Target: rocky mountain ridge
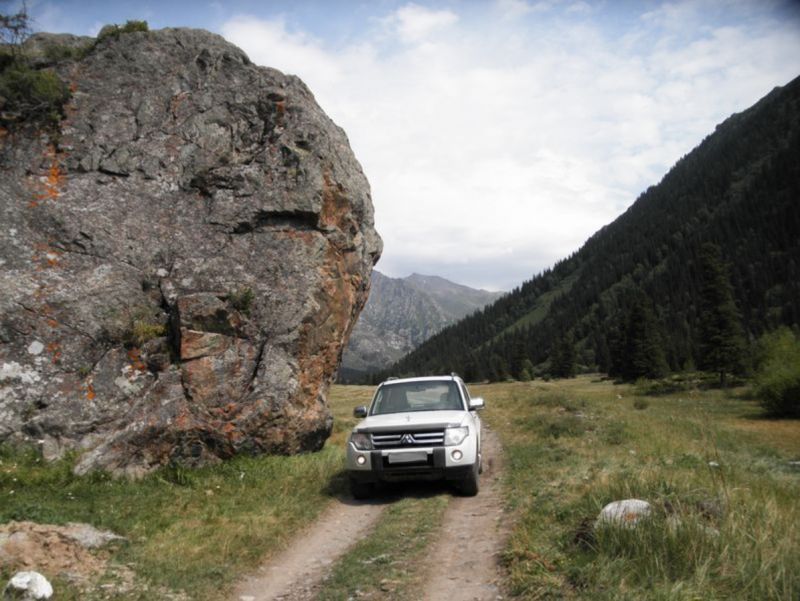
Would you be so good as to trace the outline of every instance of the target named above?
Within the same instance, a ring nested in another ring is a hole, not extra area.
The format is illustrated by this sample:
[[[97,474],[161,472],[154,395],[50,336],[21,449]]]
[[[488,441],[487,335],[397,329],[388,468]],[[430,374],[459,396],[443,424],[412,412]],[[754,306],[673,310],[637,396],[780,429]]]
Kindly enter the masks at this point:
[[[0,258],[0,441],[38,441],[50,457],[75,448],[83,453],[76,470],[106,469],[137,476],[165,463],[200,465],[242,453],[290,453],[321,448],[333,424],[325,399],[345,342],[368,295],[371,270],[382,249],[374,227],[369,185],[343,131],[329,120],[300,79],[252,64],[244,52],[214,34],[200,30],[166,29],[104,37],[84,56],[50,65],[70,87],[71,99],[56,132],[46,133],[21,126],[0,136]],[[48,44],[48,34],[37,34],[31,43]]]
[[[340,381],[351,381],[362,380],[366,374],[384,369],[448,325],[470,314],[500,297],[504,293],[479,290],[451,282],[438,276],[413,274],[405,278],[390,278],[375,270],[373,274],[371,293],[345,350],[339,376]]]

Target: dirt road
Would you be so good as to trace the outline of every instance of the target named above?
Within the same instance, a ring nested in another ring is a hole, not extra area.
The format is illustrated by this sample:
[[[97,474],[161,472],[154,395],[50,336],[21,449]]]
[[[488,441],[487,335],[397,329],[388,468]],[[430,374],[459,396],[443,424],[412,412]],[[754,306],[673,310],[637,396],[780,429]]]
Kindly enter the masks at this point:
[[[377,502],[371,503],[337,499],[307,531],[296,538],[287,549],[263,566],[236,589],[234,599],[241,601],[268,601],[275,600],[298,601],[315,598],[314,592],[333,563],[361,538],[369,532],[377,521],[385,506]]]
[[[442,526],[442,531],[429,553],[432,559],[423,589],[422,599],[434,601],[494,601],[501,597],[499,558],[508,530],[504,517],[501,485],[502,465],[502,450],[496,435],[484,427],[483,447],[484,461],[484,472],[481,477],[481,490],[475,498],[454,497],[448,507]]]
[[[419,598],[429,601],[494,601],[502,597],[499,586],[501,576],[498,561],[507,530],[503,516],[501,489],[502,453],[499,442],[493,432],[485,429],[483,442],[484,468],[479,495],[472,498],[452,496],[446,511],[441,530],[428,555],[436,560],[428,563]],[[374,502],[360,502],[344,499],[335,500],[317,522],[296,538],[290,547],[264,565],[237,588],[234,597],[235,601],[309,601],[314,599],[325,576],[338,558],[342,556],[359,540],[368,534],[379,520],[383,509],[394,499],[377,497]]]

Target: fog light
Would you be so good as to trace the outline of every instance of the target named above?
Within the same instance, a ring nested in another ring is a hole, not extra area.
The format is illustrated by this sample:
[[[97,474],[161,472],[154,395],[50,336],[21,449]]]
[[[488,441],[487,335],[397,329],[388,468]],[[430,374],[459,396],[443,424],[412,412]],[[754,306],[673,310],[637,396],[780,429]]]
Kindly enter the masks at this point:
[[[463,455],[461,451],[459,450],[454,450],[451,454],[453,460],[458,461],[462,459]]]
[[[366,457],[362,455],[358,455],[356,459],[356,463],[359,465],[364,465],[366,462]]]

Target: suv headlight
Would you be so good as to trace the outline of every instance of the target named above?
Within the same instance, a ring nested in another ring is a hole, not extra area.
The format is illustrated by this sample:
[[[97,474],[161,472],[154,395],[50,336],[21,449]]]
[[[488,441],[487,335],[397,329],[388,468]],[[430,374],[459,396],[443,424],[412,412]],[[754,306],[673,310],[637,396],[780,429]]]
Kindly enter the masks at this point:
[[[451,428],[446,428],[445,431],[444,442],[445,446],[455,446],[461,444],[469,434],[469,428],[466,426],[463,427]]]
[[[350,441],[358,450],[372,450],[373,447],[370,435],[368,433],[356,432],[351,434]]]

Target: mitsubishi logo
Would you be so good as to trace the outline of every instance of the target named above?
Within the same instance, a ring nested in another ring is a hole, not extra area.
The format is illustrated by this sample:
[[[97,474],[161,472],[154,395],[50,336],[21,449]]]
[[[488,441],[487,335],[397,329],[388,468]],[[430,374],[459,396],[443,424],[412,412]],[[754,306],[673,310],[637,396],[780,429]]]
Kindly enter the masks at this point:
[[[400,444],[415,444],[415,440],[412,434],[404,434],[401,438],[400,442],[402,443]]]

